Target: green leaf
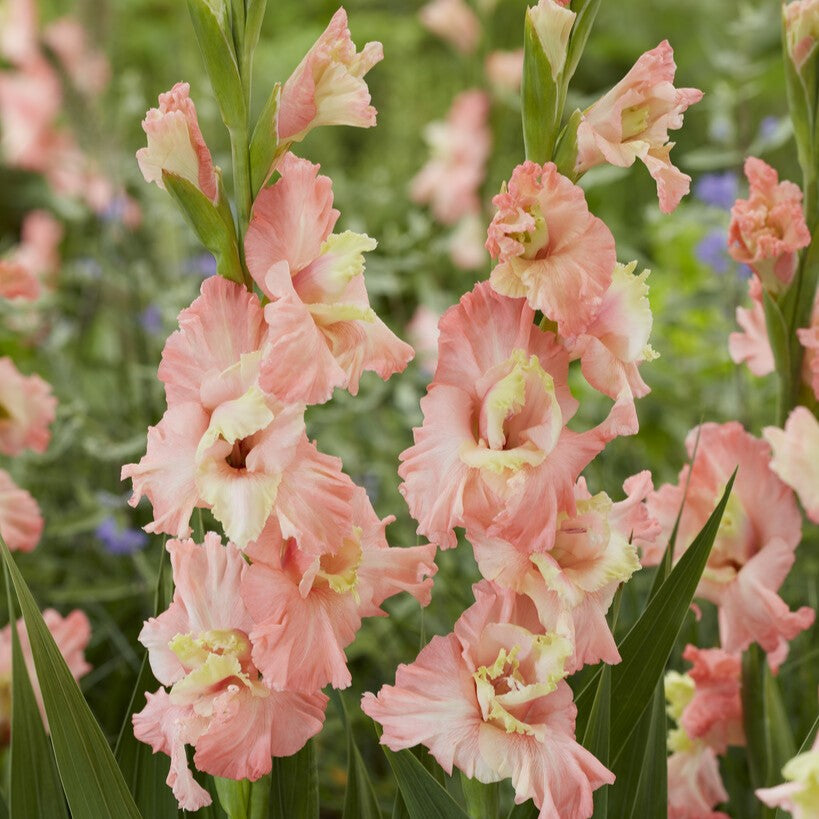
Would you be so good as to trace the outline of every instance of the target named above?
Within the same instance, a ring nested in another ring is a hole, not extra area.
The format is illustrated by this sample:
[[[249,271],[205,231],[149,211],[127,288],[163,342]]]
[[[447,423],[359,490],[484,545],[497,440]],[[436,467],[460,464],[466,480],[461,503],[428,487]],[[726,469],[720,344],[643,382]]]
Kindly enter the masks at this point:
[[[577,130],[582,118],[582,112],[578,109],[573,112],[566,125],[561,131],[555,153],[554,160],[559,172],[571,180],[576,182],[580,175],[575,172],[575,167],[577,160]]]
[[[273,819],[316,819],[319,815],[319,799],[317,765],[313,740],[309,740],[299,752],[289,757],[273,758],[272,779],[269,816]]]
[[[224,123],[229,128],[246,127],[247,115],[244,91],[235,54],[224,2],[215,2],[215,6],[206,0],[188,0],[188,6],[199,46]]]
[[[227,224],[219,207],[215,206],[198,188],[187,180],[163,170],[163,181],[167,189],[202,243],[217,261],[217,271],[221,276],[238,283],[244,283],[244,278],[233,223]],[[225,201],[225,197],[220,195],[220,201]]]
[[[682,556],[658,592],[648,603],[642,615],[619,645],[622,661],[611,669],[612,680],[611,700],[617,707],[611,711],[610,758],[614,763],[624,748],[639,719],[651,701],[655,688],[662,678],[666,663],[691,603],[717,533],[736,476],[736,470],[728,482],[720,501],[703,528]],[[576,733],[585,735],[585,726],[591,710],[598,673],[577,697],[578,716]]]
[[[570,6],[577,15],[573,26],[569,42],[563,77],[564,88],[567,87],[576,70],[585,47],[602,0],[575,0]]]
[[[532,800],[529,800],[523,803],[513,806],[508,815],[507,819],[535,819],[539,816],[539,811]]]
[[[12,696],[9,802],[15,816],[48,819],[68,816],[65,800],[52,750],[35,697],[22,652],[16,625],[16,618],[7,571],[5,571],[12,640]]]
[[[286,149],[290,143],[280,146],[277,134],[277,118],[280,99],[281,87],[280,83],[276,83],[256,123],[251,140],[249,151],[252,194],[254,199],[268,180],[275,161]]]
[[[594,699],[582,743],[584,747],[596,756],[603,765],[609,765],[610,740],[611,686],[611,667],[605,664],[601,671]],[[607,816],[608,794],[608,786],[603,786],[594,792],[594,819],[603,819]]]
[[[461,772],[461,786],[469,816],[473,819],[496,819],[499,814],[500,783],[483,783],[475,779],[470,778]]]
[[[257,46],[266,9],[267,0],[248,0],[246,11],[244,42],[244,47],[245,55],[244,62],[249,65],[250,57]]]
[[[220,805],[229,819],[266,819],[269,809],[271,786],[271,775],[266,775],[253,782],[246,779],[235,780],[218,777],[212,777]]]
[[[117,765],[115,758],[55,642],[26,583],[13,560],[5,542],[0,537],[0,551],[10,574],[26,625],[35,666],[49,723],[56,761],[63,787],[73,819],[98,819],[104,815],[120,819],[140,819],[140,815]]]
[[[395,753],[382,745],[382,749],[395,776],[409,819],[429,819],[434,816],[438,819],[468,819],[468,816],[447,791],[433,777],[422,764],[408,749]]]
[[[776,367],[776,371],[782,385],[780,393],[780,405],[777,409],[777,424],[783,427],[789,408],[782,403],[781,396],[790,395],[792,391],[792,370],[790,340],[790,334],[787,322],[779,305],[766,290],[763,290],[763,306],[768,336]]]
[[[559,89],[552,76],[552,70],[528,11],[525,18],[524,45],[524,64],[521,90],[524,143],[526,159],[542,164],[552,159],[561,113],[559,109]]]

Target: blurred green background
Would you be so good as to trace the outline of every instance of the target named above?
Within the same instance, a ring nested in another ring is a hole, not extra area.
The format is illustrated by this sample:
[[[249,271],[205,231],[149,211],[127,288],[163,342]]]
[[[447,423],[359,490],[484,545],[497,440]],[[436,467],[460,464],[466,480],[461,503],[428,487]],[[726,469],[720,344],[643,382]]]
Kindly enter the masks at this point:
[[[13,356],[22,372],[38,372],[52,384],[60,403],[49,451],[0,463],[39,500],[48,523],[39,548],[17,559],[40,604],[87,610],[94,628],[88,656],[94,668],[81,685],[109,736],[116,736],[141,659],[136,636],[149,610],[161,543],[154,536],[132,554],[113,554],[102,524],[136,528],[150,519],[149,509],[126,507],[129,487],[119,481],[120,466],[143,455],[147,427],[160,419],[165,403],[156,372],[162,345],[212,265],[164,191],[143,182],[133,155],[145,141],[139,122],[160,93],[182,79],[190,82],[204,134],[218,164],[229,173],[229,144],[202,66],[185,5],[177,0],[80,0],[40,4],[44,22],[69,12],[84,23],[112,63],[112,82],[102,97],[90,104],[68,95],[64,114],[81,146],[142,205],[144,221],[136,232],[125,228],[115,207],[100,216],[52,195],[39,177],[0,167],[0,243],[12,245],[25,212],[37,206],[54,211],[66,226],[58,288],[29,316],[12,307],[2,307],[0,354]],[[642,426],[637,437],[615,441],[586,471],[592,491],[605,490],[617,501],[624,477],[651,468],[657,485],[675,478],[684,461],[683,436],[700,421],[740,419],[755,435],[774,420],[775,384],[731,363],[726,345],[736,306],[746,299],[746,279],[723,251],[728,209],[713,202],[713,174],[742,195],[741,161],[748,152],[762,156],[786,178],[800,181],[788,124],[778,28],[779,2],[604,0],[567,107],[584,107],[621,78],[641,53],[668,37],[676,51],[677,85],[703,88],[706,98],[687,113],[671,158],[694,179],[695,190],[672,217],[658,213],[654,184],[643,167],[596,170],[583,179],[591,209],[615,232],[620,261],[635,259],[649,269],[654,322],[652,344],[662,357],[641,369],[653,392],[637,406]],[[340,228],[366,232],[380,242],[367,264],[368,288],[377,311],[400,335],[419,303],[442,311],[490,270],[466,273],[453,266],[446,251],[446,231],[408,196],[409,181],[427,159],[422,127],[445,116],[454,95],[468,87],[487,87],[482,62],[491,50],[521,47],[524,0],[499,0],[478,5],[484,32],[477,54],[462,57],[419,25],[420,2],[405,0],[352,0],[346,4],[355,43],[382,40],[386,58],[366,77],[379,115],[375,129],[328,128],[313,133],[297,148],[333,178]],[[324,451],[340,456],[353,479],[367,488],[379,513],[398,517],[387,533],[395,545],[416,543],[415,527],[397,490],[398,453],[408,446],[429,376],[416,362],[386,383],[366,374],[358,398],[337,392],[331,404],[308,410],[308,431]],[[433,602],[423,613],[411,598],[391,601],[389,620],[367,621],[348,653],[354,678],[345,700],[360,722],[357,736],[387,805],[392,787],[371,726],[355,707],[360,693],[392,680],[397,663],[411,661],[429,635],[446,632],[471,599],[470,584],[479,577],[468,546],[440,555]],[[338,7],[324,0],[270,2],[255,63],[254,104],[258,110],[275,81],[284,81]],[[816,715],[819,633],[815,626],[797,639],[780,674],[799,743]],[[523,156],[519,106],[515,97],[494,95],[491,112],[493,150],[483,191],[488,222],[490,199]],[[333,707],[317,747],[326,815],[340,815],[347,751]],[[784,593],[787,602],[816,606],[819,532],[807,523],[804,543]],[[716,645],[715,612],[705,603],[703,621],[686,623],[682,640]],[[628,585],[621,622],[627,623],[650,576]],[[730,771],[726,776],[735,816],[743,816],[743,781]],[[579,387],[584,419],[602,415],[606,402]]]

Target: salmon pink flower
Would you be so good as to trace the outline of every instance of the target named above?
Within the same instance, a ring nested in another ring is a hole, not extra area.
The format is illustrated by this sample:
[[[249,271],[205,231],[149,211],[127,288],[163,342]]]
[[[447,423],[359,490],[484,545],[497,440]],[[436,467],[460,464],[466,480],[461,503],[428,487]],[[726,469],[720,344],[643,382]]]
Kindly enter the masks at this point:
[[[147,182],[154,182],[164,190],[163,170],[189,181],[216,205],[219,197],[219,177],[199,126],[195,105],[190,97],[190,84],[181,82],[159,96],[159,107],[148,110],[142,126],[147,136],[148,145],[137,152],[137,162]]]
[[[281,177],[272,187],[264,189],[256,200],[246,242],[248,268],[265,296],[272,301],[264,308],[264,317],[271,329],[264,351],[259,382],[262,388],[286,402],[321,403],[329,399],[335,387],[344,387],[356,395],[363,370],[374,371],[383,379],[404,369],[413,356],[412,348],[396,337],[370,307],[364,279],[364,252],[374,249],[377,243],[368,236],[347,231],[341,234],[330,233],[340,213],[332,207],[333,198],[330,178],[318,175],[319,166],[287,153],[278,167]]]
[[[57,399],[52,395],[50,385],[37,375],[24,376],[19,372],[10,358],[4,356],[0,361],[0,452],[7,455],[17,455],[27,448],[40,453],[46,450],[50,437],[49,426],[55,418]]]
[[[376,109],[370,104],[371,98],[364,76],[373,66],[383,59],[383,48],[381,42],[369,42],[358,54],[352,41],[345,9],[339,8],[324,31],[283,86],[278,111],[278,137],[285,142],[300,142],[313,128],[326,125],[345,125],[368,128],[376,124]]]
[[[737,262],[748,264],[759,277],[764,288],[774,293],[781,292],[789,285],[795,273],[797,251],[810,243],[810,233],[806,225],[802,207],[802,193],[798,186],[788,181],[779,182],[777,171],[756,157],[747,157],[744,169],[750,185],[749,199],[737,199],[731,211],[728,246],[729,253]]]
[[[592,791],[615,780],[613,774],[574,740],[576,711],[565,675],[564,662],[572,650],[568,640],[557,634],[543,632],[531,602],[485,581],[473,587],[477,601],[457,621],[453,634],[434,637],[412,664],[398,666],[395,686],[385,685],[376,696],[368,692],[362,699],[362,710],[384,727],[381,743],[395,751],[423,743],[448,774],[456,767],[469,777],[489,784],[511,777],[518,805],[532,797],[542,819],[581,819],[593,815]]]
[[[819,802],[819,736],[817,736],[811,749],[796,756],[785,764],[782,773],[787,782],[776,787],[759,789],[755,791],[756,796],[765,804],[773,808],[778,807],[790,813],[794,819],[816,819]]]
[[[533,324],[534,312],[523,299],[508,299],[495,293],[488,282],[483,282],[446,312],[440,322],[439,358],[435,377],[420,405],[424,414],[424,426],[414,430],[415,445],[402,453],[399,473],[405,482],[399,487],[422,534],[444,549],[457,545],[453,527],[465,527],[468,538],[475,532],[526,544],[530,549],[550,550],[554,543],[558,510],[574,514],[573,486],[580,472],[613,436],[634,433],[633,402],[619,401],[603,424],[580,434],[565,427],[578,407],[567,386],[568,355],[551,333],[543,332]]]
[[[38,12],[35,0],[7,0],[0,7],[0,54],[16,65],[23,64],[39,54],[38,32]]]
[[[802,372],[802,380],[810,386],[818,402],[819,400],[819,291],[814,302],[810,326],[806,328],[798,328],[796,332],[800,343],[804,349]]]
[[[103,92],[110,79],[110,66],[107,59],[103,53],[93,48],[89,42],[86,30],[78,21],[68,17],[62,17],[49,24],[44,32],[44,41],[57,56],[75,88],[82,93],[93,97]]]
[[[273,691],[264,684],[251,657],[253,646],[249,636],[254,624],[242,601],[240,590],[247,563],[233,544],[223,546],[218,535],[210,532],[201,546],[191,541],[170,540],[166,546],[171,556],[175,589],[173,601],[165,612],[146,622],[138,638],[147,649],[152,672],[164,687],[147,696],[146,708],[133,716],[135,737],[172,758],[168,781],[182,809],[194,811],[212,802],[208,793],[196,783],[188,767],[185,745],[195,747],[193,762],[198,769],[222,778],[258,780],[272,769],[271,756],[291,756],[322,728],[327,697],[318,691],[307,694]]]
[[[667,542],[688,486],[676,542],[675,560],[679,558],[703,526],[716,505],[733,470],[738,467],[737,477],[697,592],[698,596],[717,604],[721,645],[727,652],[737,653],[756,641],[768,653],[770,666],[775,670],[787,655],[787,642],[814,622],[814,611],[807,606],[791,612],[777,593],[794,561],[796,548],[801,538],[801,519],[792,491],[771,470],[771,450],[767,443],[748,434],[737,421],[721,425],[707,423],[689,433],[685,442],[691,458],[699,434],[697,454],[692,467],[683,467],[677,486],[663,485],[648,501],[649,512],[663,524],[663,539]],[[643,562],[648,565],[659,562],[662,552],[659,548],[645,551]]]
[[[10,550],[28,552],[35,548],[42,533],[44,522],[38,505],[30,493],[18,487],[7,472],[0,468],[0,535]]]
[[[201,296],[180,315],[180,330],[168,338],[158,376],[165,382],[169,408],[157,426],[149,428],[147,453],[139,463],[123,466],[122,478],[133,478],[134,494],[130,502],[134,506],[144,493],[154,506],[154,520],[145,530],[185,537],[190,532],[189,519],[194,507],[210,508],[232,540],[242,547],[259,536],[270,514],[275,514],[285,537],[298,537],[303,549],[315,552],[339,549],[351,524],[350,503],[355,485],[341,472],[340,461],[320,453],[305,437],[303,405],[285,405],[259,388],[260,346],[267,331],[259,299],[239,285],[216,276],[203,282]]]
[[[750,371],[757,376],[765,376],[775,371],[775,364],[773,354],[768,336],[762,300],[762,284],[756,276],[749,279],[749,293],[751,300],[751,308],[736,307],[736,319],[743,332],[734,332],[729,335],[729,355],[736,364],[746,363]]]
[[[770,468],[776,475],[796,492],[809,518],[815,523],[819,523],[819,462],[816,458],[816,454],[819,450],[819,420],[806,408],[800,406],[791,411],[783,430],[771,426],[763,428],[763,436],[774,450]]]
[[[0,298],[9,299],[21,299],[29,301],[37,300],[40,293],[40,285],[38,277],[21,264],[11,259],[0,260]]]
[[[455,266],[462,270],[481,270],[488,264],[488,258],[485,246],[485,224],[480,214],[476,212],[467,214],[457,224],[448,237],[448,248],[450,258]]]
[[[493,288],[500,294],[516,298],[525,296],[531,309],[541,311],[558,326],[561,336],[572,336],[585,332],[599,310],[604,295],[611,284],[616,261],[613,235],[603,222],[589,213],[583,191],[560,174],[553,162],[542,165],[527,161],[515,169],[509,182],[493,200],[497,211],[489,227],[486,246],[492,258],[498,260],[490,279]]]
[[[690,188],[691,177],[682,173],[670,162],[670,151],[674,144],[668,141],[668,131],[679,129],[683,123],[683,114],[689,106],[700,101],[703,95],[700,90],[692,88],[677,89],[673,85],[676,68],[673,57],[673,50],[667,41],[663,41],[656,48],[643,54],[624,78],[605,95],[584,112],[577,133],[578,156],[575,171],[582,174],[590,168],[605,162],[622,167],[630,167],[637,158],[643,162],[656,182],[661,212],[668,213],[673,211]]]
[[[703,743],[697,742],[680,750],[675,750],[668,758],[668,819],[731,819],[726,813],[714,810],[717,804],[728,801],[728,794],[724,786],[719,770],[719,763],[714,750]]]
[[[457,94],[444,122],[431,122],[425,127],[424,137],[432,156],[411,182],[410,195],[414,202],[429,205],[436,220],[445,225],[453,225],[468,215],[481,213],[480,188],[485,178],[486,164],[491,148],[491,132],[488,125],[489,99],[485,91],[474,89]]]
[[[352,682],[343,651],[354,639],[364,617],[386,615],[379,607],[384,600],[403,591],[410,592],[423,606],[429,603],[435,566],[434,560],[435,546],[427,545],[405,548],[389,548],[383,530],[394,518],[379,519],[372,508],[364,490],[357,487],[353,502],[353,524],[340,550],[318,556],[303,552],[294,538],[284,538],[275,519],[271,520],[258,540],[249,546],[245,553],[253,560],[243,579],[242,596],[255,624],[250,634],[253,645],[253,661],[264,677],[265,683],[277,690],[315,691],[330,683],[336,688],[345,688]]]
[[[429,31],[445,41],[462,54],[470,54],[475,51],[481,36],[481,24],[475,13],[464,0],[432,0],[423,6],[419,12],[419,19],[422,25]]]
[[[814,53],[817,40],[819,36],[819,2],[815,0],[793,0],[793,2],[783,3],[782,7],[784,19],[786,42],[788,52],[797,70],[801,71],[804,65]]]
[[[64,618],[55,609],[47,609],[41,614],[74,679],[78,680],[90,671],[91,667],[86,660],[84,653],[91,635],[90,621],[82,610],[73,610]],[[0,744],[5,745],[9,743],[11,728],[11,697],[12,647],[11,626],[7,625],[0,632]],[[29,639],[24,619],[20,618],[16,623],[26,667],[43,721],[48,731],[48,724]]]

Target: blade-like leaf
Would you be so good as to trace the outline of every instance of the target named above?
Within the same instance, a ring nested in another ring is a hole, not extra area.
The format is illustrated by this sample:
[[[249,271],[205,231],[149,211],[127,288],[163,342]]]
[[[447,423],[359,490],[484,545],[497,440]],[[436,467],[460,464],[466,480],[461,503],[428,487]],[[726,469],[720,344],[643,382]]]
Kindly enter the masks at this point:
[[[16,617],[7,570],[5,571],[12,640],[12,705],[11,728],[9,802],[15,816],[48,819],[68,816],[65,800],[51,746],[47,736],[26,667],[16,626]]]
[[[573,25],[569,42],[563,77],[564,87],[567,86],[576,70],[578,64],[584,50],[600,5],[602,0],[575,0],[571,7],[577,16]]]
[[[314,743],[311,739],[298,753],[288,757],[274,758],[271,777],[270,811],[268,815],[272,819],[316,819],[319,815],[319,800],[317,767]]]
[[[57,646],[26,583],[13,560],[5,542],[0,537],[0,552],[9,572],[24,618],[50,729],[58,770],[73,819],[99,819],[102,815],[120,819],[140,819],[140,815],[117,765],[114,755]]]
[[[535,819],[540,814],[532,799],[523,803],[513,806],[508,815],[507,819]]]
[[[615,762],[625,746],[640,717],[651,701],[654,689],[662,677],[666,663],[689,608],[715,539],[735,478],[735,471],[728,483],[720,501],[703,528],[685,552],[657,593],[648,603],[643,613],[619,646],[622,662],[611,669],[612,678],[611,701],[618,705],[611,712],[610,759]],[[584,734],[598,679],[598,674],[577,697],[578,716],[577,725],[578,734]]]
[[[601,763],[608,766],[609,762],[611,695],[611,666],[604,665],[600,674],[596,692],[583,739],[583,745],[599,759]],[[603,819],[607,816],[608,794],[608,786],[603,786],[594,792],[594,819]]]
[[[252,135],[249,151],[252,192],[254,199],[269,178],[275,161],[284,151],[290,143],[279,145],[277,130],[277,120],[281,89],[280,83],[276,83],[266,103],[259,116]]]
[[[461,786],[469,816],[473,819],[497,819],[499,811],[499,782],[486,784],[468,777],[461,773]]]

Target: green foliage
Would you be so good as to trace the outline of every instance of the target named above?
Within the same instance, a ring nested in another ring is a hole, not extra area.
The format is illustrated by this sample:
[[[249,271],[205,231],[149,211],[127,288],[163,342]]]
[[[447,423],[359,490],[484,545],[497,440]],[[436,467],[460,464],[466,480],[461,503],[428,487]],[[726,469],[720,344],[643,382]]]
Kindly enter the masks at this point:
[[[314,740],[309,740],[299,752],[289,757],[274,758],[271,776],[269,819],[317,819],[319,815],[319,800],[318,777],[315,746]]]

